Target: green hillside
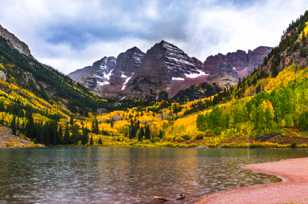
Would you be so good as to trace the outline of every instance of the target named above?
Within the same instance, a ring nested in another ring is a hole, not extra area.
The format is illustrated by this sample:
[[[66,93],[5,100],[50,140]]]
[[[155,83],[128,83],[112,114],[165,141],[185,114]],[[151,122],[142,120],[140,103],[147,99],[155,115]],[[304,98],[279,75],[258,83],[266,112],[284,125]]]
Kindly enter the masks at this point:
[[[11,48],[5,40],[0,38],[0,62],[2,70],[7,75],[7,82],[18,85],[32,92],[38,96],[52,103],[65,107],[74,112],[84,112],[96,110],[100,102],[103,103],[99,99],[88,91],[83,87],[75,83],[69,78],[46,65],[40,63],[35,59],[33,57],[24,55],[20,53],[15,49]]]

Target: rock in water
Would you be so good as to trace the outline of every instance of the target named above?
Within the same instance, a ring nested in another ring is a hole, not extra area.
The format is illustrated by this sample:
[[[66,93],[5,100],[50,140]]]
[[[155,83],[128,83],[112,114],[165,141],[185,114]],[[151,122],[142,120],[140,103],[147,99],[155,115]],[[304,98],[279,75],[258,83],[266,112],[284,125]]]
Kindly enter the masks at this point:
[[[169,200],[166,198],[158,196],[154,196],[153,199],[149,204],[160,204],[168,202]]]
[[[181,193],[182,194],[178,194],[176,197],[176,200],[184,200],[185,199],[185,195]]]

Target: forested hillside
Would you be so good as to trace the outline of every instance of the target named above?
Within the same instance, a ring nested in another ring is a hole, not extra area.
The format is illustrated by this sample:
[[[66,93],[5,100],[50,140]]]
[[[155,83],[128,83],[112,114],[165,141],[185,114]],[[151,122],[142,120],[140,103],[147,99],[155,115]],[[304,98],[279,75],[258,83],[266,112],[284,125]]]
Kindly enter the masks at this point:
[[[82,86],[75,83],[69,78],[46,65],[42,64],[32,57],[31,53],[27,45],[18,39],[18,38],[2,27],[0,27],[0,120],[0,124],[10,127],[14,135],[24,135],[32,139],[36,142],[48,145],[65,143],[63,138],[65,130],[71,134],[73,130],[81,132],[82,127],[73,124],[73,118],[80,115],[87,116],[88,112],[95,112],[99,108],[106,108],[107,102],[99,98],[91,93]],[[74,138],[79,138],[79,134],[75,134]],[[70,125],[66,125],[70,119]]]
[[[9,46],[6,40],[0,38],[0,61],[2,72],[5,76],[7,82],[16,84],[34,93],[38,96],[53,103],[61,105],[75,112],[82,111],[93,111],[98,107],[99,99],[88,91],[83,87],[75,83],[69,78],[60,73],[48,66],[40,63],[32,57],[21,54],[15,49]]]

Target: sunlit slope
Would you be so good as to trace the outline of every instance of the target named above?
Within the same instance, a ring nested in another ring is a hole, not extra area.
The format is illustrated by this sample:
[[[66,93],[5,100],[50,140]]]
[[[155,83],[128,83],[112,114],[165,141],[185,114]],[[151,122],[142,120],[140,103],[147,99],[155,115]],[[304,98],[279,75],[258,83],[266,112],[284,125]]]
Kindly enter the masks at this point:
[[[220,104],[211,109],[181,118],[175,121],[172,127],[167,131],[170,137],[182,137],[186,135],[202,135],[206,136],[225,135],[258,135],[258,130],[254,127],[259,124],[260,134],[271,133],[273,128],[278,132],[280,128],[299,128],[299,123],[300,117],[305,117],[308,110],[308,67],[301,69],[296,72],[294,66],[290,66],[279,73],[277,76],[264,79],[258,82],[258,85],[262,85],[265,90],[253,96],[248,96],[238,99],[229,100],[229,102]],[[279,124],[273,124],[273,127],[267,127],[267,125],[271,126],[273,122],[275,116]],[[255,87],[249,87],[246,92],[251,94],[251,90],[255,90]],[[264,121],[261,117],[261,112],[264,112]],[[308,124],[302,124],[303,129]],[[197,122],[199,115],[199,122]],[[214,110],[213,114],[210,113]],[[252,110],[247,110],[249,108]]]

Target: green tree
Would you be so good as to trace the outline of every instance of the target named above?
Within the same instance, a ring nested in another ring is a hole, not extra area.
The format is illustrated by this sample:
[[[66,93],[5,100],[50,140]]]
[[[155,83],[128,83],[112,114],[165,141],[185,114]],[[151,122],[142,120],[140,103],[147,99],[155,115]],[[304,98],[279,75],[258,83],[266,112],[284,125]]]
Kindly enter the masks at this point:
[[[96,117],[94,117],[94,119],[92,121],[92,132],[95,134],[99,134],[99,125],[98,121]]]
[[[12,134],[15,135],[17,134],[17,130],[18,128],[16,116],[14,115],[10,125],[10,127],[12,130]]]
[[[89,141],[90,145],[94,145],[93,137],[90,137],[90,143]]]
[[[303,112],[299,117],[298,127],[302,130],[307,131],[308,129],[308,112]]]
[[[139,128],[141,129],[138,129],[137,133],[138,141],[142,141],[144,137],[144,128]]]
[[[83,127],[82,130],[82,144],[84,145],[88,144],[89,140],[89,134],[88,136],[89,130],[87,128]]]
[[[101,137],[98,139],[98,144],[101,145],[103,144]]]
[[[151,135],[150,126],[148,125],[146,125],[144,131],[144,135],[146,139],[150,140],[151,139]]]
[[[39,135],[36,134],[36,129],[33,117],[32,118],[32,113],[31,111],[27,111],[26,116],[27,124],[26,122],[25,130],[25,134],[27,137],[37,139]]]
[[[64,134],[63,139],[63,144],[70,144],[70,129],[68,123],[66,123]]]

